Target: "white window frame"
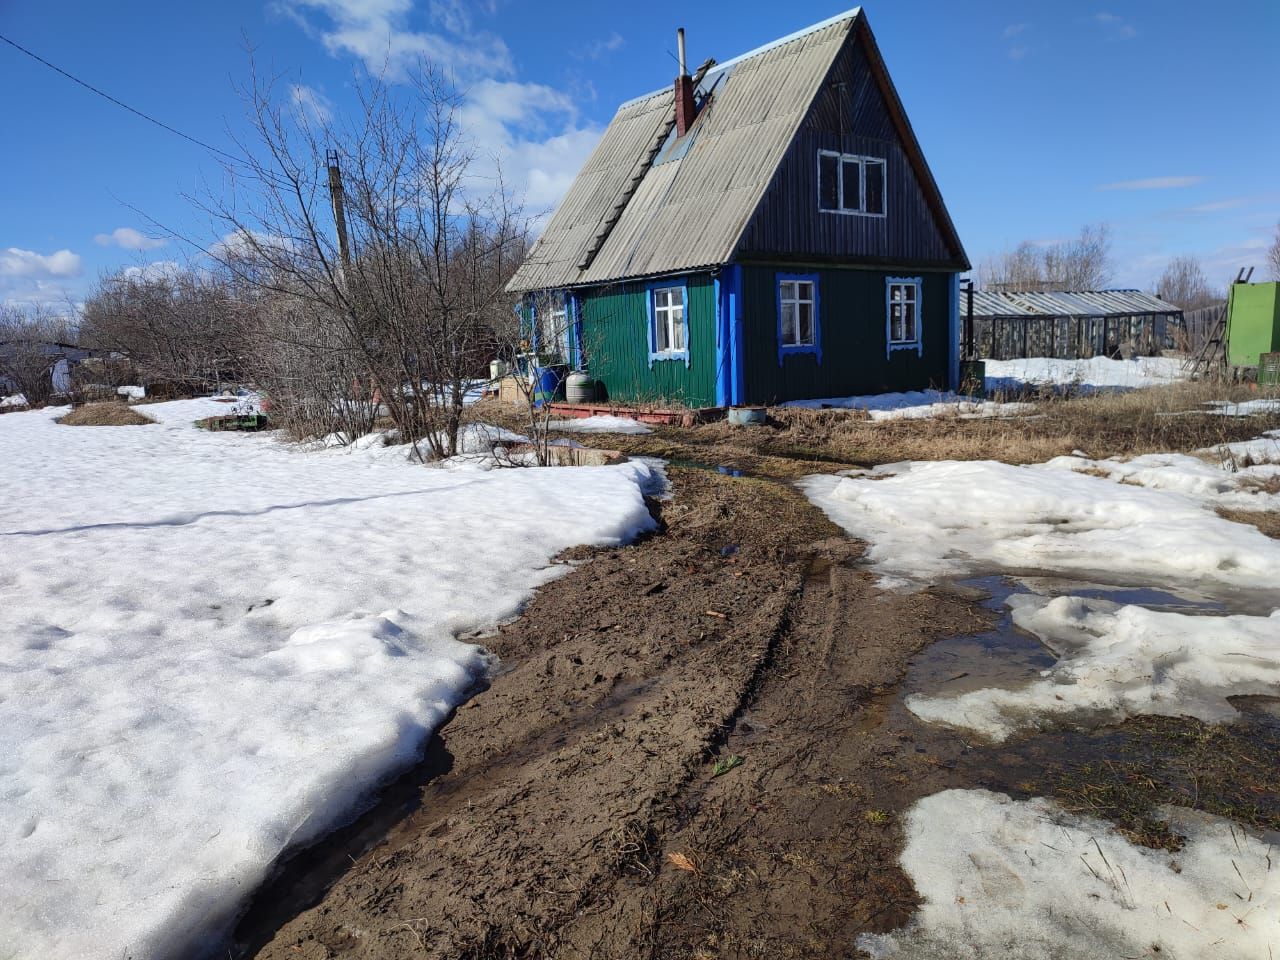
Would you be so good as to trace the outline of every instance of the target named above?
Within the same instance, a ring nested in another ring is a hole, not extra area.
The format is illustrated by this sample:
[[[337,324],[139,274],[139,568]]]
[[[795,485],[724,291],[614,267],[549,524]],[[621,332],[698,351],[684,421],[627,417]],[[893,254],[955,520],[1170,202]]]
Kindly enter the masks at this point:
[[[795,340],[788,342],[780,336],[780,342],[783,349],[796,348],[810,348],[815,346],[817,341],[816,320],[816,283],[809,279],[781,279],[779,283],[779,304],[782,312],[789,303],[794,307],[794,326]],[[800,338],[800,307],[803,303],[810,306],[810,338],[806,340]],[[788,286],[795,287],[795,296],[788,297],[785,291]],[[802,295],[801,287],[808,287],[807,296]],[[785,333],[785,324],[780,329]]]
[[[911,349],[916,351],[918,355],[922,355],[922,331],[923,277],[887,277],[886,282],[886,355],[898,350]],[[895,339],[893,328],[893,312],[895,287],[911,292],[911,296],[896,302],[909,303],[914,307],[914,337],[910,339]]]
[[[673,359],[687,357],[688,352],[686,315],[687,305],[686,289],[684,284],[676,284],[668,286],[655,286],[650,289],[653,321],[653,348],[652,359]],[[659,294],[668,294],[671,301],[678,296],[679,303],[670,302],[665,305],[659,305]],[[682,342],[680,346],[674,346],[677,335]],[[666,345],[662,346],[661,339],[665,335]]]
[[[887,217],[887,166],[885,158],[841,153],[829,150],[818,150],[817,155],[817,170],[818,204],[820,213],[827,213],[879,218]],[[837,209],[822,206],[822,157],[832,157],[837,159]],[[868,164],[879,164],[881,169],[881,213],[869,212],[865,210],[866,191],[866,168]],[[858,164],[858,174],[859,193],[856,206],[846,205],[844,194],[844,168],[846,164]]]

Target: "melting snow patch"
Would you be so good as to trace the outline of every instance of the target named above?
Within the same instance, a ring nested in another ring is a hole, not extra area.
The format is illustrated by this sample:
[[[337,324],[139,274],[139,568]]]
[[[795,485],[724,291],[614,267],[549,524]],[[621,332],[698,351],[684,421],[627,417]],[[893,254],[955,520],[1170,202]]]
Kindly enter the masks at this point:
[[[1227,696],[1274,695],[1280,687],[1280,610],[1269,616],[1203,616],[1150,610],[1143,607],[1069,596],[1049,600],[1035,595],[1015,595],[1009,599],[1015,625],[1035,634],[1062,658],[1044,677],[1016,690],[985,688],[953,697],[909,696],[906,707],[922,719],[968,728],[993,740],[1002,740],[1019,728],[1083,713],[1117,721],[1136,714],[1191,716],[1206,722],[1224,721],[1237,715]]]
[[[991,401],[977,401],[954,393],[934,391],[912,391],[906,392],[794,401],[787,402],[782,406],[812,409],[835,408],[865,410],[871,420],[920,419],[950,417],[973,419],[1019,415],[1033,410],[1035,405],[1024,403],[1002,403]]]
[[[1007,360],[986,360],[985,365],[988,389],[1015,390],[1030,386],[1063,386],[1098,389],[1132,389],[1166,384],[1183,379],[1182,360],[1177,358],[1141,357],[1126,361],[1100,357],[1074,360],[1046,358],[1031,358]]]
[[[1173,960],[1255,960],[1280,954],[1280,869],[1273,868],[1273,847],[1219,818],[1202,817],[1176,824],[1188,841],[1181,851],[1171,853],[1134,846],[1103,822],[1066,815],[1047,800],[1019,801],[981,790],[950,790],[917,801],[908,818],[902,863],[924,900],[916,918],[904,930],[886,935],[862,935],[856,944],[876,958],[969,958],[1016,957],[1020,960],[1095,960],[1100,957],[1137,957]]]
[[[990,570],[1104,574],[1112,582],[1146,582],[1160,577],[1247,588],[1271,589],[1280,578],[1280,544],[1252,527],[1227,521],[1211,512],[1202,498],[1168,490],[1152,489],[1079,473],[1066,462],[1024,468],[990,461],[962,462],[938,461],[898,464],[858,477],[812,476],[801,481],[802,490],[839,526],[871,543],[867,556],[884,575],[918,581]]]
[[[569,432],[594,432],[637,435],[648,434],[652,432],[651,428],[640,422],[630,418],[608,415],[594,415],[583,418],[552,421],[549,425],[551,429]]]
[[[573,544],[618,544],[653,526],[641,489],[659,479],[648,465],[496,471],[415,468],[387,447],[336,454],[300,451],[268,436],[203,432],[192,421],[227,412],[229,405],[203,399],[147,406],[162,427],[145,431],[65,431],[53,424],[58,408],[0,416],[0,455],[7,493],[0,501],[0,853],[0,954],[8,960],[56,960],[75,957],[190,957],[210,949],[283,849],[317,838],[359,807],[381,781],[417,759],[427,738],[490,666],[484,650],[454,639],[516,614],[533,589],[564,571],[551,558]]]

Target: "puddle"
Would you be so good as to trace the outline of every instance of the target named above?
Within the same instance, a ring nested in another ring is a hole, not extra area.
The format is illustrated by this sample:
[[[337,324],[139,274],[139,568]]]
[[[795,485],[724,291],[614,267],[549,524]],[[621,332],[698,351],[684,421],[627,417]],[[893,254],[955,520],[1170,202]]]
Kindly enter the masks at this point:
[[[666,460],[666,463],[674,467],[692,469],[718,473],[727,476],[737,478],[749,476],[748,472],[734,466],[726,464],[716,464],[698,460],[673,458]]]
[[[1002,743],[987,743],[970,731],[924,722],[907,710],[905,700],[913,694],[947,696],[987,687],[1014,689],[1036,678],[1058,658],[1033,635],[1016,627],[1005,604],[1010,595],[1026,593],[1054,596],[1069,594],[1189,614],[1209,615],[1239,612],[1237,605],[1225,599],[1152,587],[1116,587],[1049,577],[1019,579],[993,575],[956,582],[957,593],[981,590],[988,597],[980,602],[1000,617],[985,633],[937,641],[914,657],[901,684],[863,705],[864,729],[890,734],[927,758],[935,775],[926,793],[953,787],[987,789],[1017,797],[1052,795],[1085,777],[1109,785],[1139,771],[1159,779],[1166,794],[1191,807],[1209,791],[1231,798],[1218,804],[1222,809],[1248,809],[1247,818],[1255,823],[1280,819],[1280,788],[1270,775],[1244,761],[1219,783],[1208,784],[1200,765],[1217,752],[1214,741],[1243,757],[1271,757],[1280,750],[1280,697],[1244,696],[1230,698],[1240,715],[1225,727],[1206,728],[1197,721],[1143,716],[1122,724],[1080,715],[1059,726],[1016,734]],[[894,791],[901,806],[909,806],[920,794],[920,784],[903,782]],[[1212,740],[1225,735],[1231,743]]]

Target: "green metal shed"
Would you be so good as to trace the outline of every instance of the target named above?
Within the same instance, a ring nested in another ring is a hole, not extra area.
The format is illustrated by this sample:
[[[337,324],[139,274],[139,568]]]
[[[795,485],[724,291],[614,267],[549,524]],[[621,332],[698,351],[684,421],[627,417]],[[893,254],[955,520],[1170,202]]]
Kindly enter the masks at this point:
[[[1280,352],[1280,282],[1238,283],[1231,286],[1228,301],[1227,326],[1228,358],[1231,365],[1237,367],[1258,367],[1261,354]]]

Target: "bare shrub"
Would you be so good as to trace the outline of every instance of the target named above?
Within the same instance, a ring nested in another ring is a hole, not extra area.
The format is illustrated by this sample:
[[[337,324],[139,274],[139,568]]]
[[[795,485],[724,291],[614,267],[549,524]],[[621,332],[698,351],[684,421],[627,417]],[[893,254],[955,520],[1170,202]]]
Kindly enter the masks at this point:
[[[31,407],[48,403],[54,394],[53,371],[61,355],[57,345],[72,342],[76,339],[75,325],[70,319],[39,306],[24,308],[13,306],[0,306],[0,394],[23,394]]]
[[[277,83],[254,76],[246,95],[255,142],[246,153],[251,191],[200,201],[228,237],[214,253],[242,290],[239,335],[253,378],[269,395],[273,415],[303,435],[335,431],[350,439],[382,413],[425,460],[457,454],[467,389],[516,329],[512,299],[503,290],[525,250],[525,226],[502,181],[484,182],[475,175],[475,159],[459,125],[459,96],[440,71],[425,63],[411,73],[407,86],[394,88],[380,76],[357,81],[361,114],[345,126],[319,121],[276,95]],[[337,235],[345,222],[345,244]]]

